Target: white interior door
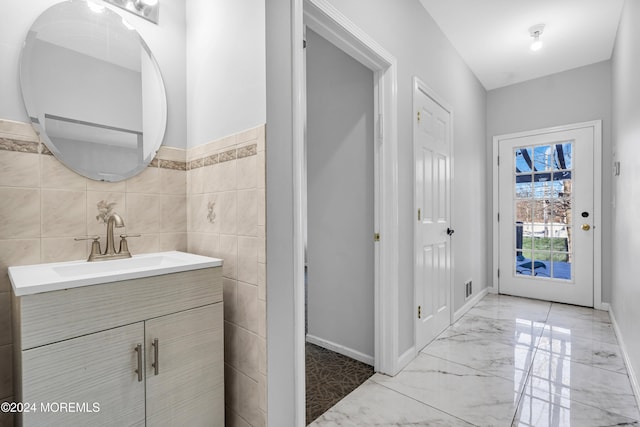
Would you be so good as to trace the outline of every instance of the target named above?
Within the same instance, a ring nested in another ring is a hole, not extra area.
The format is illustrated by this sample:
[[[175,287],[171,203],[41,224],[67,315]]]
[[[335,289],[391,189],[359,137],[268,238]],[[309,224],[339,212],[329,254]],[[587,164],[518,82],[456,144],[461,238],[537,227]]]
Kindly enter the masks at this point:
[[[415,234],[415,288],[417,320],[416,327],[416,347],[421,349],[450,325],[450,278],[451,254],[449,229],[450,225],[450,113],[431,98],[417,85],[414,91],[414,126],[416,223]]]
[[[499,140],[499,292],[507,294],[593,307],[594,262],[594,127],[585,127],[576,129]]]

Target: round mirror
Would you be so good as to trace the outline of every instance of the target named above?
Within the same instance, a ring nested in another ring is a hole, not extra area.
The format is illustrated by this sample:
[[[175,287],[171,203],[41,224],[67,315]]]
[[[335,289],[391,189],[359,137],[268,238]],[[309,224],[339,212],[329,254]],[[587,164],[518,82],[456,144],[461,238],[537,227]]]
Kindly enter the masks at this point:
[[[104,181],[120,181],[139,173],[151,162],[162,142],[166,125],[166,95],[159,68],[149,49],[138,33],[121,16],[102,5],[83,0],[70,0],[53,6],[42,13],[30,29],[26,38],[20,61],[20,75],[23,98],[32,123],[46,146],[56,158],[78,173],[92,179]]]

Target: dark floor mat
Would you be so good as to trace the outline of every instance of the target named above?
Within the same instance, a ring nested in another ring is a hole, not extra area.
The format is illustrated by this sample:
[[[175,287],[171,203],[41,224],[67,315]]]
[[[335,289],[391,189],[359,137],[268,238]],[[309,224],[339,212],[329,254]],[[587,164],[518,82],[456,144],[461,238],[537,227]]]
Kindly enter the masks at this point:
[[[345,356],[306,342],[306,421],[308,425],[374,374],[373,367]]]

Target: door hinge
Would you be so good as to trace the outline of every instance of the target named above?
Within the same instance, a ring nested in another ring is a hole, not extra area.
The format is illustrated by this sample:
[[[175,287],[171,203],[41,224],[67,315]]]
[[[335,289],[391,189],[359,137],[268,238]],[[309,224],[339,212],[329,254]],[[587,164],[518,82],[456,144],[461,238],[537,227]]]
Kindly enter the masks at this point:
[[[500,219],[500,215],[501,214],[497,213],[497,220],[499,223]]]
[[[421,210],[419,207],[418,212],[418,221],[422,220],[421,219]]]
[[[418,319],[421,319],[421,306],[418,306]]]
[[[419,110],[417,113],[417,119],[418,123],[420,123],[421,117],[421,113]]]
[[[500,275],[500,269],[497,269],[497,276],[499,279]]]
[[[380,233],[374,233],[374,241],[378,242],[379,240],[380,242]]]
[[[303,48],[304,50],[307,46],[307,41],[303,39]]]
[[[379,139],[381,140],[383,139],[384,131],[384,118],[383,114],[379,114],[379,130],[378,128],[379,134]]]
[[[498,167],[500,163],[500,158],[501,157],[497,156],[497,163]]]

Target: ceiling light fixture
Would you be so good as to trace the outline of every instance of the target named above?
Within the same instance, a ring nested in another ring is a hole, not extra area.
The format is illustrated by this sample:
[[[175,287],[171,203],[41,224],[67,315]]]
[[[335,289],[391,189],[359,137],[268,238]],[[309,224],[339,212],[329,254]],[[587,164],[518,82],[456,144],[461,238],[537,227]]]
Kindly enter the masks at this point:
[[[530,47],[531,51],[537,51],[541,49],[543,45],[542,40],[541,42],[540,37],[544,31],[545,25],[543,24],[539,24],[531,27],[529,29],[530,36],[534,39]]]
[[[127,11],[150,21],[157,24],[158,23],[159,7],[159,0],[104,0]]]

